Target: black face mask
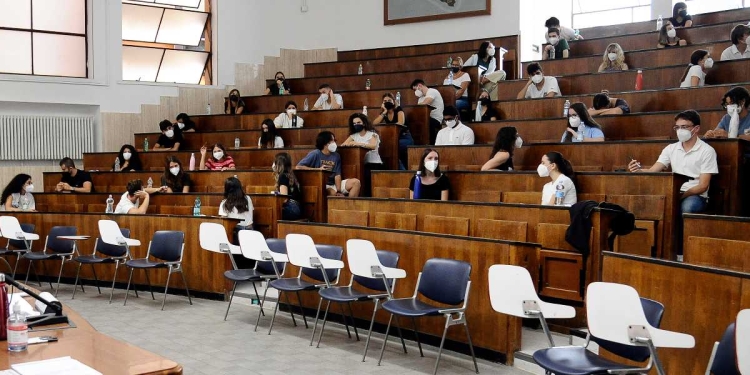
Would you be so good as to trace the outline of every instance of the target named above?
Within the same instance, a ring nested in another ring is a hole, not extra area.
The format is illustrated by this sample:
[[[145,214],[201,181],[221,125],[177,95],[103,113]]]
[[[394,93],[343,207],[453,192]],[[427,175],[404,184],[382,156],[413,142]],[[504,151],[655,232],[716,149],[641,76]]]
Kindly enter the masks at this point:
[[[491,99],[489,98],[484,98],[480,99],[480,101],[483,106],[489,106],[491,103]]]
[[[283,77],[277,77],[276,80],[278,81],[282,81],[283,83],[284,79]]]
[[[678,11],[678,15],[681,17],[683,17],[687,16],[687,10],[683,10],[685,9]]]
[[[395,108],[395,104],[392,102],[386,102],[385,101],[384,106],[386,109],[387,110],[391,110]]]
[[[238,102],[239,97],[236,95],[231,95],[230,97],[230,101],[236,102],[237,100]]]
[[[459,67],[452,67],[451,70],[453,73],[457,73],[459,72],[461,68]]]
[[[362,131],[363,129],[364,131],[364,125],[354,125],[353,127],[355,131],[356,132],[358,133]]]

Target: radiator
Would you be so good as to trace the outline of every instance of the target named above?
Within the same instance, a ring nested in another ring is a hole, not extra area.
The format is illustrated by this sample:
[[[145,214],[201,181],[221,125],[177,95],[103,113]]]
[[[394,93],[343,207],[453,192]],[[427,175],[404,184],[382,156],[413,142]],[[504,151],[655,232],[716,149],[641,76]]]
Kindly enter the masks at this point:
[[[70,157],[74,159],[82,159],[83,152],[94,152],[94,116],[41,116],[19,115],[0,115],[0,160],[58,160],[64,157]]]

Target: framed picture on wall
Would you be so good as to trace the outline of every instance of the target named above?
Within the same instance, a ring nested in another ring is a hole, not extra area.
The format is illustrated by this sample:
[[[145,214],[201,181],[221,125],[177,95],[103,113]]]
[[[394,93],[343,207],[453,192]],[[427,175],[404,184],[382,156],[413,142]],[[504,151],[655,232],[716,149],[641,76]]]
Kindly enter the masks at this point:
[[[461,17],[471,17],[491,14],[491,0],[384,0],[384,25],[391,25],[449,19]]]

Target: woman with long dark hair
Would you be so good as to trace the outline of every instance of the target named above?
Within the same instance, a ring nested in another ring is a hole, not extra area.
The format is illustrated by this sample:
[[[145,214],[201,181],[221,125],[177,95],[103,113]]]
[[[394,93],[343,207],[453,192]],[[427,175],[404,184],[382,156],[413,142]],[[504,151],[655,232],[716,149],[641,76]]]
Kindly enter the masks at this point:
[[[266,118],[262,123],[261,128],[262,132],[258,142],[258,148],[262,149],[273,148],[284,148],[284,142],[282,138],[278,135],[278,132],[273,120]]]
[[[226,149],[222,144],[218,143],[212,146],[212,152],[211,156],[207,156],[208,146],[203,146],[200,150],[201,155],[200,166],[200,170],[224,171],[237,169],[235,163],[232,157],[226,154]]]
[[[35,211],[35,202],[32,193],[34,190],[33,182],[31,176],[27,174],[18,174],[12,179],[4,189],[0,198],[0,202],[2,202],[2,207],[0,207],[0,211]]]
[[[688,15],[686,2],[678,2],[674,4],[672,16],[668,21],[676,27],[684,27],[688,28],[693,26],[692,16]]]
[[[707,50],[696,50],[691,55],[691,61],[684,73],[681,79],[681,88],[702,87],[705,85],[705,81],[707,70],[712,68],[714,62]]]
[[[287,200],[282,206],[282,220],[298,220],[302,218],[302,194],[299,182],[296,177],[292,165],[292,158],[287,152],[276,154],[272,168],[275,184],[275,190],[277,194],[289,196]]]
[[[188,174],[183,169],[181,161],[176,156],[169,156],[166,160],[165,170],[161,178],[161,188],[159,188],[157,192],[164,193],[186,193],[190,192],[190,187],[192,186],[192,182]],[[149,188],[145,190],[150,194],[152,193]]]
[[[364,191],[365,196],[370,196],[370,172],[374,170],[385,170],[383,162],[378,150],[381,142],[378,132],[372,125],[366,115],[359,113],[354,113],[349,118],[349,131],[350,135],[341,145],[341,147],[360,147],[369,150],[365,155],[364,166],[365,173],[363,177]]]
[[[224,200],[220,203],[218,213],[219,216],[243,220],[236,225],[233,231],[233,243],[238,246],[238,233],[242,230],[252,230],[253,218],[253,205],[250,197],[245,194],[242,184],[238,178],[234,177],[230,177],[225,180],[224,193]],[[250,260],[239,254],[233,254],[234,261],[240,269],[252,268],[256,262]]]
[[[514,169],[513,162],[513,153],[516,148],[521,148],[524,142],[518,134],[516,127],[503,127],[498,131],[489,160],[482,166],[481,171],[487,171],[492,170],[511,171]]]
[[[661,29],[659,31],[659,39],[658,43],[657,48],[665,48],[683,46],[687,46],[687,41],[678,37],[675,27],[671,22],[665,22]]]
[[[387,124],[393,124],[400,125],[399,140],[399,170],[406,170],[407,158],[407,150],[408,146],[414,145],[414,140],[407,125],[404,111],[396,102],[395,97],[390,93],[385,93],[382,97],[381,114],[373,120],[372,125]]]
[[[570,162],[564,158],[562,154],[558,152],[549,152],[542,157],[541,162],[537,169],[539,176],[543,178],[549,178],[552,180],[543,186],[541,205],[555,205],[556,201],[556,194],[561,194],[562,201],[560,205],[571,206],[577,202],[577,195],[574,180],[574,173],[573,168]],[[562,187],[558,193],[558,186]]]
[[[120,171],[125,172],[138,171],[142,171],[142,163],[139,157],[139,155],[135,147],[131,145],[127,144],[122,146],[117,156],[118,162],[119,160]],[[114,163],[112,170],[115,171]]]
[[[591,116],[586,105],[579,102],[572,104],[569,110],[566,129],[562,136],[561,143],[568,142],[603,142],[606,138],[600,126]]]
[[[226,114],[237,115],[242,114],[245,108],[245,104],[241,97],[239,90],[235,89],[230,91],[228,99],[225,99],[224,108],[224,113]]]
[[[506,74],[501,67],[497,67],[496,48],[490,41],[485,41],[481,43],[477,53],[473,54],[462,66],[464,67],[473,66],[477,66],[479,70],[480,83],[483,89],[489,93],[492,100],[497,100],[497,88],[499,80],[505,80]]]
[[[195,122],[191,119],[187,113],[179,113],[176,118],[176,127],[179,131],[184,132],[194,132],[196,128]]]
[[[449,197],[450,184],[447,176],[440,171],[439,166],[439,152],[435,149],[428,148],[424,150],[420,163],[419,170],[421,173],[421,183],[419,187],[419,196],[415,197],[416,176],[412,177],[410,184],[410,199],[440,200],[447,201]]]

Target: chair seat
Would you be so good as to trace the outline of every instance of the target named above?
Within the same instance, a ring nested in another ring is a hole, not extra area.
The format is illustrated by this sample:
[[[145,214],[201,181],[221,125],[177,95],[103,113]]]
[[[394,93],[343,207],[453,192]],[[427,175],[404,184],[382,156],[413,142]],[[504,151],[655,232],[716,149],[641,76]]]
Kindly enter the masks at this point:
[[[558,375],[584,375],[607,374],[607,370],[620,369],[635,369],[635,367],[625,365],[605,359],[582,347],[578,346],[570,346],[566,347],[557,347],[538,350],[533,354],[533,358],[538,365],[548,371]]]
[[[73,258],[74,261],[84,264],[102,264],[115,263],[115,258],[103,257],[99,257],[92,255],[84,255],[86,256],[81,256]]]
[[[439,311],[441,308],[430,305],[417,299],[407,298],[403,299],[398,299],[387,301],[383,304],[383,308],[391,313],[403,316],[412,317],[429,316],[440,315]]]
[[[169,266],[163,262],[155,262],[148,259],[142,258],[144,259],[139,259],[129,260],[125,262],[126,266],[133,268],[145,269],[148,268],[165,268]]]
[[[23,258],[31,260],[40,260],[57,259],[61,257],[63,255],[69,255],[69,254],[47,253],[46,254],[42,252],[28,252],[23,255]]]
[[[349,302],[360,301],[369,299],[369,294],[357,291],[350,287],[334,287],[330,288],[326,288],[319,291],[320,296],[325,299],[335,302]]]
[[[0,256],[9,255],[22,255],[27,252],[29,252],[29,250],[22,249],[20,250],[14,250],[0,249]]]
[[[245,281],[253,281],[251,280],[261,281],[266,275],[254,269],[239,269],[235,270],[229,270],[224,272],[224,277],[228,279],[236,282]]]
[[[295,291],[314,290],[318,288],[313,284],[302,280],[298,278],[283,278],[281,279],[273,280],[269,283],[270,287],[283,291]]]

